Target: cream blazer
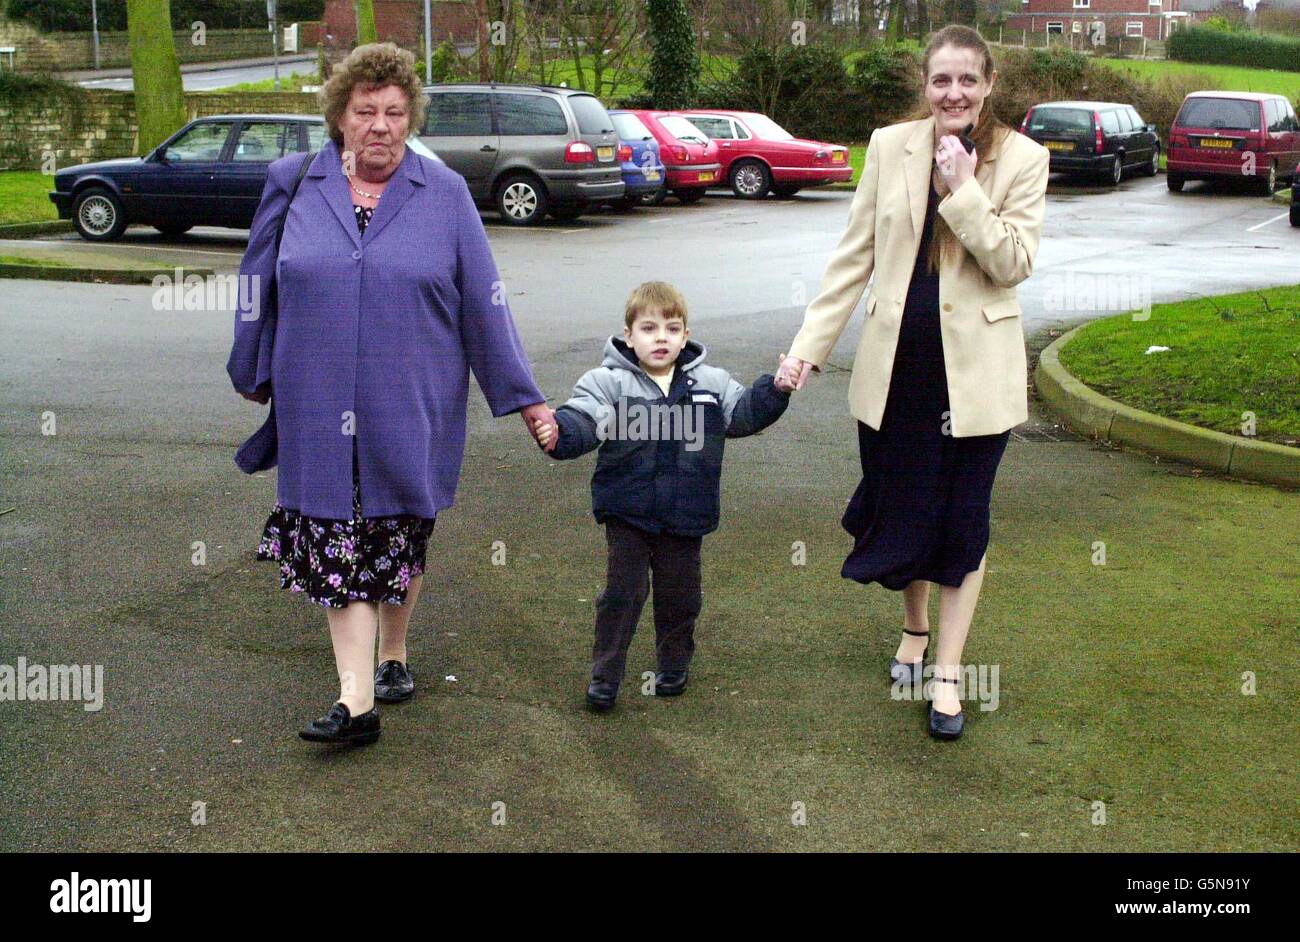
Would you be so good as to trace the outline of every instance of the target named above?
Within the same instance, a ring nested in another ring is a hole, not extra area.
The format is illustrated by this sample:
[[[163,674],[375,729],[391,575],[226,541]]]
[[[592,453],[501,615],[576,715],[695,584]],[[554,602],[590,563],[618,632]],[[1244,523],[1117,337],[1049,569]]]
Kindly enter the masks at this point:
[[[980,156],[975,177],[944,197],[937,208],[964,246],[960,261],[946,261],[940,271],[940,321],[951,413],[951,432],[956,438],[999,433],[1027,420],[1027,367],[1024,336],[1015,286],[1031,275],[1045,213],[1049,151],[1013,129],[997,152]],[[933,162],[934,116],[877,129],[870,138],[863,172],[853,200],[848,226],[827,267],[818,295],[807,307],[802,325],[789,353],[821,369],[871,281],[864,327],[854,358],[848,396],[852,415],[878,431],[886,404],[903,309],[922,234]]]

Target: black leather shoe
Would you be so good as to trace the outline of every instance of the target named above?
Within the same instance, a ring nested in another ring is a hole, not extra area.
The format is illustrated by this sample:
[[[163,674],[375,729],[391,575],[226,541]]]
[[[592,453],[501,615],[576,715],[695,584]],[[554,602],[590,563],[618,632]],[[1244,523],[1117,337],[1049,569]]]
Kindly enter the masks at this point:
[[[934,738],[942,740],[954,740],[959,738],[963,733],[965,716],[964,711],[951,715],[935,711],[932,699],[928,704],[929,733]],[[935,677],[933,681],[956,684],[960,682],[956,679]]]
[[[678,671],[662,671],[656,674],[655,689],[655,696],[676,696],[682,694],[686,688],[688,679],[688,674],[686,670]]]
[[[898,683],[915,685],[921,682],[925,656],[928,651],[928,645],[923,651],[919,660],[911,664],[902,663],[892,656],[889,663],[889,671],[891,683]],[[921,632],[904,629],[904,634],[928,637],[929,631]]]
[[[593,681],[588,686],[586,696],[587,703],[593,709],[599,712],[606,712],[614,707],[618,691],[618,686],[610,683]]]
[[[380,720],[377,707],[355,717],[350,715],[348,708],[342,702],[336,702],[324,716],[312,721],[299,734],[301,738],[312,742],[350,744],[367,744],[375,742],[380,737]]]
[[[387,660],[380,664],[376,672],[374,682],[374,695],[376,700],[387,703],[401,702],[411,698],[415,690],[414,680],[408,666],[397,660]]]

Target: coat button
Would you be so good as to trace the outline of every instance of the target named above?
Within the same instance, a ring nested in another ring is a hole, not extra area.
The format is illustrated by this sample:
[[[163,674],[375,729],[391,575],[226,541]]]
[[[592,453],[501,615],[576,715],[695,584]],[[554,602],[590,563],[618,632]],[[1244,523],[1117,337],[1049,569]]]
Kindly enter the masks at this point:
[[[943,310],[948,312],[952,311],[953,308],[951,303],[945,303],[943,306]]]
[[[362,258],[362,253],[360,250],[356,250],[352,253],[352,257],[354,260],[358,260]]]
[[[965,233],[960,233],[959,235],[959,239],[963,241],[967,238]]]

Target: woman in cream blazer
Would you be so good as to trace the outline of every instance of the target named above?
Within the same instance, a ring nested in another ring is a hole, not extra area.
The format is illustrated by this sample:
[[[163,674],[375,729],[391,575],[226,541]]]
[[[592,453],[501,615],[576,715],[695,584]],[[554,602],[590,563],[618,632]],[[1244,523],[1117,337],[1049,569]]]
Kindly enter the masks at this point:
[[[1027,419],[1027,376],[1024,338],[1015,286],[1031,275],[1044,217],[1048,150],[996,120],[987,104],[996,76],[988,47],[973,29],[950,25],[935,34],[923,55],[925,116],[873,132],[847,227],[780,371],[799,388],[825,363],[865,291],[866,316],[849,383],[849,406],[858,423],[863,479],[843,519],[856,544],[844,565],[843,576],[904,591],[905,633],[889,669],[896,684],[921,681],[928,640],[929,584],[941,584],[940,627],[928,713],[932,736],[953,739],[962,734],[960,659],[983,579],[991,486],[1011,428]],[[969,154],[960,137],[965,131],[975,146]]]

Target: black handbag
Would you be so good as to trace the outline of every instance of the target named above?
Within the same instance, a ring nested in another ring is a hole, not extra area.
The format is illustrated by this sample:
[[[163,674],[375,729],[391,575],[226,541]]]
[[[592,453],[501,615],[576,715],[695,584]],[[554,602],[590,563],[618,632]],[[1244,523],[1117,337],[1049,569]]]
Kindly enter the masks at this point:
[[[266,422],[238,450],[234,459],[237,466],[248,475],[275,467],[278,462],[278,439],[274,401],[273,390]],[[316,152],[309,152],[302,162],[291,190],[284,214],[279,221],[275,239],[275,256],[277,260],[289,210]],[[263,314],[268,318],[262,330],[271,330],[271,341],[273,346],[275,321],[278,316],[278,297],[274,265],[269,286],[267,310]]]

